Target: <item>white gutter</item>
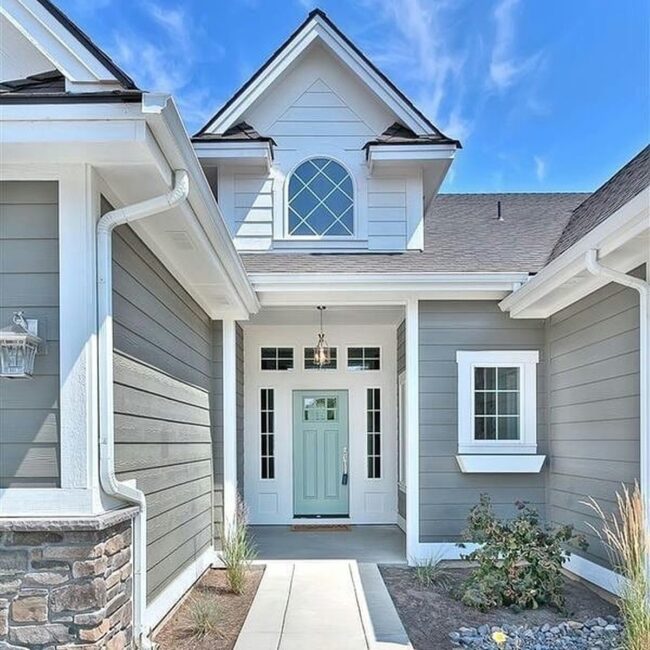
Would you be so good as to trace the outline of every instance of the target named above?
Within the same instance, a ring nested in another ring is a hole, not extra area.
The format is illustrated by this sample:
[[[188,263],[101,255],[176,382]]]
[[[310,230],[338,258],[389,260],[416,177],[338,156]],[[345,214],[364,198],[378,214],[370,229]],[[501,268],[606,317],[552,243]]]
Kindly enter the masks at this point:
[[[639,278],[614,270],[602,265],[598,260],[598,250],[592,249],[585,253],[586,268],[592,275],[602,277],[608,280],[634,289],[639,292],[640,321],[639,325],[640,333],[640,346],[639,350],[640,362],[640,487],[644,502],[646,529],[650,531],[650,283]],[[650,277],[650,255],[646,264],[646,278]],[[650,575],[650,552],[647,559],[648,575]]]
[[[103,215],[97,223],[97,293],[98,315],[98,385],[99,401],[100,479],[102,488],[107,494],[139,507],[139,511],[134,521],[133,540],[134,592],[133,596],[134,638],[136,647],[146,649],[154,647],[148,637],[149,630],[145,629],[144,616],[146,609],[146,501],[144,493],[132,485],[118,481],[115,472],[114,443],[113,368],[112,273],[112,232],[115,227],[165,211],[185,201],[189,192],[189,178],[186,170],[177,170],[174,174],[174,187],[170,192],[144,201],[110,211]]]

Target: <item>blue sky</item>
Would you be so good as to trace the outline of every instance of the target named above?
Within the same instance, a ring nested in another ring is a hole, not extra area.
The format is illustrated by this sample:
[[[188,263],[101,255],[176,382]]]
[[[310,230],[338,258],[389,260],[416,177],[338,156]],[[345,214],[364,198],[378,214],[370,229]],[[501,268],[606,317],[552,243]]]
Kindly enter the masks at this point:
[[[464,146],[453,166],[443,190],[458,192],[593,190],[650,141],[650,4],[643,0],[324,0],[318,3],[340,27],[446,134],[462,139]],[[288,36],[316,3],[298,0],[54,0],[145,89],[170,92],[175,96],[190,132],[197,130]]]

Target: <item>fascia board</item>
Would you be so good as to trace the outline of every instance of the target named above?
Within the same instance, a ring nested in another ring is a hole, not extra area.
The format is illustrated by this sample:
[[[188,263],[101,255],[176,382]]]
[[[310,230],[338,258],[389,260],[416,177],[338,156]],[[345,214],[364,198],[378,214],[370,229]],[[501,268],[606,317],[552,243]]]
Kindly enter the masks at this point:
[[[403,101],[401,97],[378,76],[375,71],[334,32],[331,27],[318,16],[315,16],[293,39],[259,79],[229,106],[205,131],[215,133],[223,133],[240,119],[246,111],[306,49],[315,39],[319,39],[347,65],[373,93],[395,113],[406,125],[417,133],[424,134],[430,130],[430,126],[410,107]]]
[[[94,56],[74,38],[66,28],[53,18],[43,5],[33,0],[4,0],[0,5],[0,12],[46,57],[72,82],[83,83],[97,83],[106,82],[119,83],[118,79]]]
[[[181,167],[187,170],[190,176],[190,193],[188,201],[192,208],[193,215],[199,222],[202,230],[210,242],[213,254],[222,266],[226,277],[230,280],[243,307],[249,314],[259,311],[259,303],[247,275],[240,257],[236,251],[224,219],[208,183],[176,107],[169,96],[144,94],[143,99],[143,111],[156,140],[172,167]]]
[[[598,249],[603,258],[646,230],[650,228],[649,208],[650,204],[650,188],[646,188],[550,263],[524,285],[506,298],[499,305],[502,310],[510,312],[510,316],[525,318],[525,310],[532,309],[538,318],[541,312],[546,318],[567,305],[564,301],[548,305],[544,311],[534,310],[534,304],[586,269],[584,255],[589,249]],[[575,300],[582,298],[582,292],[575,292]]]

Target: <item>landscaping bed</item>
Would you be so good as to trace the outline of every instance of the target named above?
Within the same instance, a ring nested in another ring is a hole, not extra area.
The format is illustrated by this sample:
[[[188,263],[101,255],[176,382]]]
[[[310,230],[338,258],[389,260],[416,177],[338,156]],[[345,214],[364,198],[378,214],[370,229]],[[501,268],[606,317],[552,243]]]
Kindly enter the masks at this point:
[[[263,567],[253,567],[247,571],[243,592],[239,596],[231,591],[225,569],[213,569],[208,571],[194,587],[188,597],[154,637],[161,650],[232,650],[235,644],[256,593],[263,574]],[[214,615],[217,629],[207,634],[197,637],[192,610],[197,602],[212,603],[212,598],[215,606]]]
[[[486,649],[513,648],[540,650],[585,650],[589,648],[600,648],[607,650],[619,647],[618,632],[612,626],[616,624],[618,612],[616,606],[605,600],[581,583],[573,580],[565,579],[564,590],[566,601],[564,613],[550,607],[517,611],[510,608],[496,608],[484,613],[461,603],[454,595],[469,573],[469,569],[447,569],[445,584],[420,585],[416,579],[414,569],[404,567],[380,566],[380,572],[415,650],[451,650],[461,647]],[[511,639],[515,636],[513,626],[534,630],[526,632],[521,629],[519,642],[498,646],[490,637],[494,627],[505,631]],[[459,634],[452,639],[451,634]]]

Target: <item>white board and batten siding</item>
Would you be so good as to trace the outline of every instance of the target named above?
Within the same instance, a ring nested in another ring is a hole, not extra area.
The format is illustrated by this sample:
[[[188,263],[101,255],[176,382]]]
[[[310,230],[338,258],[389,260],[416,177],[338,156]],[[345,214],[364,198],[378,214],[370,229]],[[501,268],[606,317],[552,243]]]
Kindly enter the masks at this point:
[[[279,81],[273,92],[260,99],[244,116],[244,120],[264,135],[272,137],[276,143],[271,170],[249,167],[243,168],[223,163],[218,169],[218,196],[221,207],[230,225],[236,246],[240,250],[263,251],[286,245],[293,240],[286,236],[287,203],[286,184],[291,172],[303,161],[312,157],[329,157],[343,164],[351,174],[354,184],[355,236],[352,241],[331,241],[329,247],[362,250],[401,250],[419,245],[415,233],[422,218],[423,206],[423,185],[420,170],[413,169],[385,176],[371,175],[366,163],[364,145],[382,133],[397,118],[323,48],[317,47],[306,55],[286,77]],[[303,242],[302,247],[309,247],[313,241]]]

